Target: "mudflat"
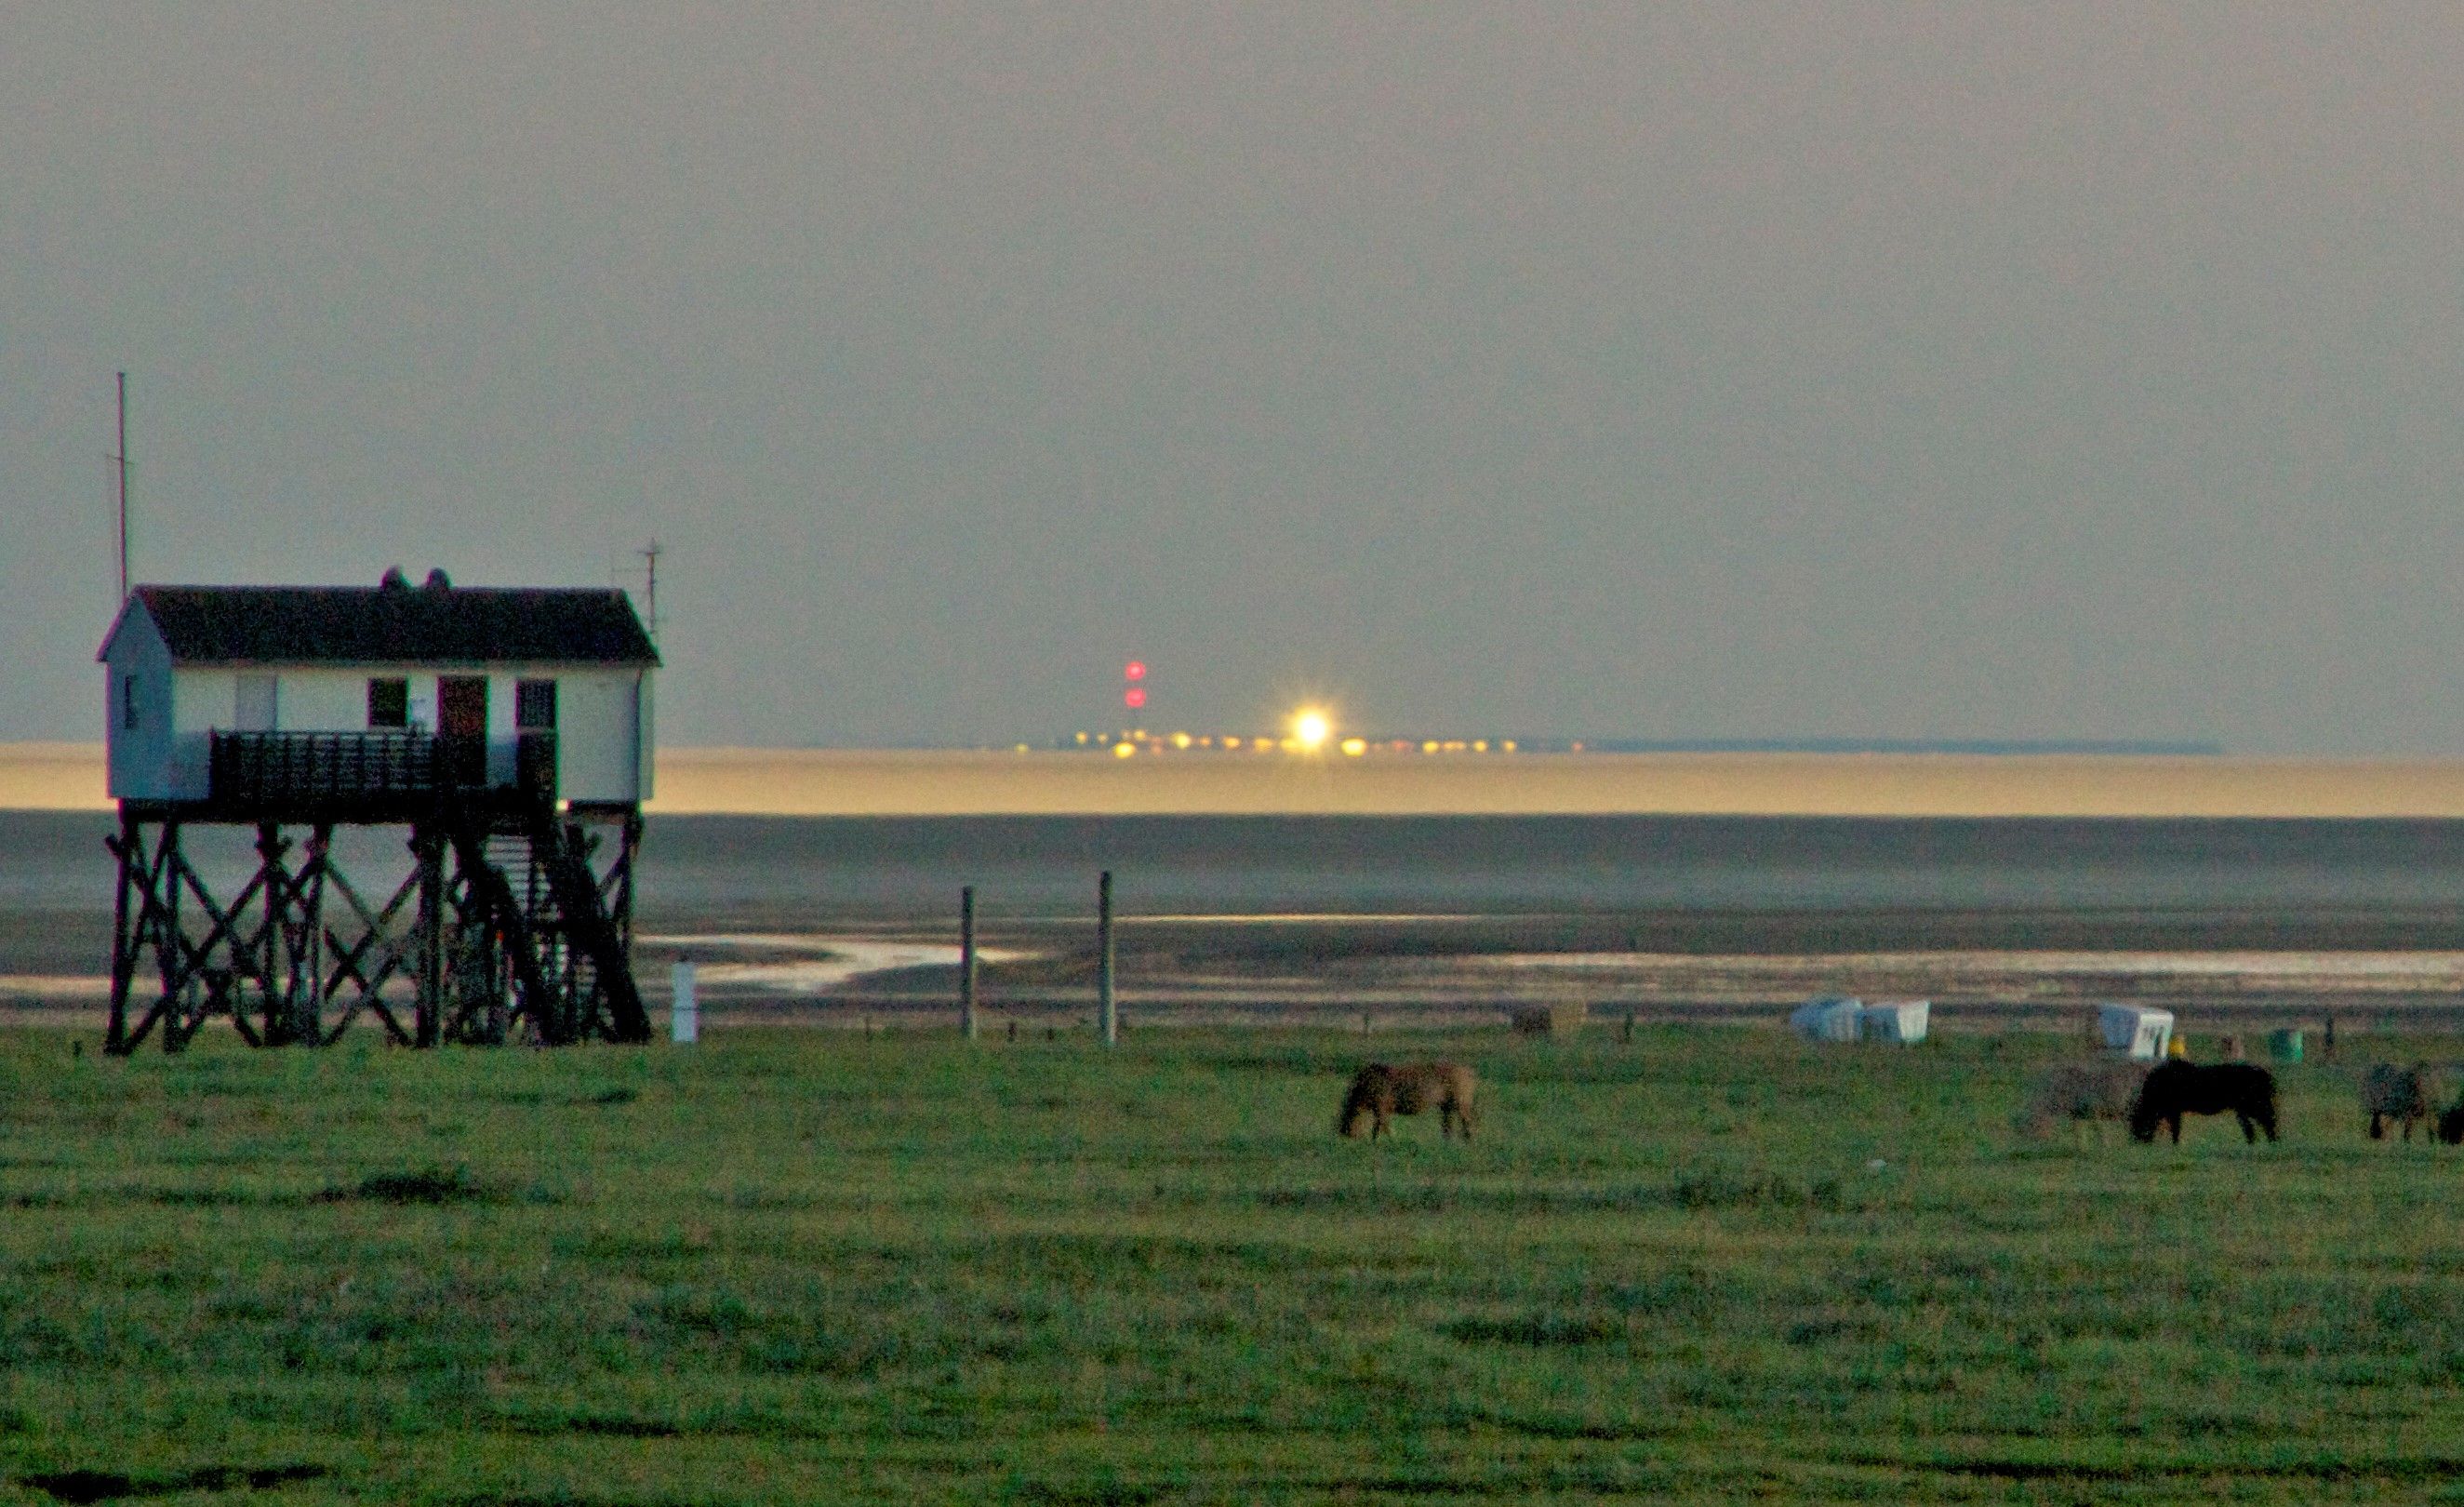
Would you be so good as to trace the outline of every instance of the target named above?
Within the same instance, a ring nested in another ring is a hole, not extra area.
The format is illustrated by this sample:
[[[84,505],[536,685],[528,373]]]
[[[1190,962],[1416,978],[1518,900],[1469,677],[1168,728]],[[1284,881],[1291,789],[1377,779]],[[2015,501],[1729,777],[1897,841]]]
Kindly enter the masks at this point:
[[[1077,751],[671,748],[657,755],[653,813],[840,816],[1030,814],[1688,814],[1987,817],[2464,818],[2464,761],[2101,755],[1396,753],[1172,752],[1121,759]],[[0,808],[99,810],[106,805],[99,743],[0,743]]]
[[[2100,999],[2163,1004],[2211,1029],[2382,1019],[2431,1026],[2455,1018],[2464,986],[2464,821],[2436,814],[2447,765],[2281,765],[2225,760],[1611,755],[1297,760],[1284,754],[1114,759],[1074,754],[682,752],[668,755],[640,865],[638,974],[656,1002],[675,957],[711,951],[662,938],[719,938],[739,956],[705,983],[714,1018],[935,1024],[955,1001],[951,948],[960,886],[977,887],[983,942],[1006,955],[984,973],[987,1007],[1057,1029],[1082,1017],[1092,995],[1094,879],[1116,875],[1122,994],[1139,1023],[1491,1021],[1514,1004],[1581,1002],[1615,1017],[1772,1019],[1812,992],[1932,999],[1944,1023],[2064,1022]],[[90,1010],[108,960],[113,882],[103,809],[0,809],[0,1008]],[[2035,815],[1405,809],[1457,781],[1495,801],[1640,800],[1643,771],[1664,806],[1716,773],[1733,805],[1773,805],[1797,774],[1800,805],[1844,804],[1857,779],[1902,806],[2025,806]],[[389,894],[405,864],[400,833],[369,830],[337,837],[363,890]],[[209,882],[236,894],[251,859],[245,829],[196,832],[190,853]],[[2154,800],[2161,784],[2174,806],[2232,807],[2241,814],[2042,814],[2092,787],[2115,811]],[[752,804],[755,786],[772,808],[822,797],[871,814],[693,813],[677,806]],[[1111,801],[1125,809],[898,812],[933,790],[950,806]],[[1207,810],[1235,799],[1284,799],[1292,810]],[[1376,796],[1395,809],[1300,809]],[[766,961],[742,966],[746,937],[768,938]]]
[[[1721,754],[1328,754],[1176,753],[1117,759],[1083,753],[1031,752],[675,749],[660,756],[656,810],[674,814],[731,812],[803,815],[1121,814],[1141,813],[1429,815],[1663,813],[1870,816],[2225,817],[2464,817],[2464,762],[2266,760],[2196,757]]]

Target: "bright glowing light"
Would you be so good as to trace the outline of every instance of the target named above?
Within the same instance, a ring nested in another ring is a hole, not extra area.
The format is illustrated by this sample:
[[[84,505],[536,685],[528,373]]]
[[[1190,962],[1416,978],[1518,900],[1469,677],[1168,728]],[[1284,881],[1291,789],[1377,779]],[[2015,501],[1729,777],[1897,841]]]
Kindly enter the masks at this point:
[[[1359,736],[1344,739],[1340,746],[1342,753],[1349,757],[1359,757],[1364,755],[1368,746],[1367,742]]]
[[[1133,756],[1135,749],[1134,744],[1127,741],[1123,741],[1113,745],[1114,756],[1119,759],[1127,759]]]
[[[1177,732],[1172,735],[1171,741],[1175,749],[1185,750],[1192,746],[1193,739],[1191,735],[1185,732]]]
[[[1296,714],[1292,726],[1294,739],[1303,749],[1313,752],[1319,749],[1326,742],[1331,730],[1330,722],[1324,713],[1313,708],[1305,708]]]
[[[1125,705],[1133,709],[1142,708],[1146,705],[1147,694],[1143,687],[1133,685],[1124,694],[1123,698]]]
[[[1125,667],[1124,674],[1125,679],[1133,682],[1143,679],[1147,673],[1147,666],[1143,661],[1132,660]]]

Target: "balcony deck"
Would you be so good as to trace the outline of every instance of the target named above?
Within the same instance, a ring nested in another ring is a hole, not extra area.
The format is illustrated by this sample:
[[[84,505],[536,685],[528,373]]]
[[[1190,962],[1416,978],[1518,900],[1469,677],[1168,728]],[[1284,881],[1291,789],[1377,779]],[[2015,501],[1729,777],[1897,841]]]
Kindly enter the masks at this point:
[[[250,732],[216,730],[210,736],[209,808],[228,819],[278,818],[312,814],[351,821],[395,821],[451,795],[553,805],[558,793],[556,736],[552,731],[524,731],[518,735],[512,780],[491,780],[485,739],[406,731],[327,732]]]

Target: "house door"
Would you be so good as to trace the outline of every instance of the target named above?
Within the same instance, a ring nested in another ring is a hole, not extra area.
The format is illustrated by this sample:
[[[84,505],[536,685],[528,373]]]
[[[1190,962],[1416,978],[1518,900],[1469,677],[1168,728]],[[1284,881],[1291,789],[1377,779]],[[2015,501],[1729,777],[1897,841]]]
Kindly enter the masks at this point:
[[[450,783],[466,786],[484,785],[486,778],[486,750],[488,681],[481,676],[444,676],[439,678],[437,704],[443,777]]]

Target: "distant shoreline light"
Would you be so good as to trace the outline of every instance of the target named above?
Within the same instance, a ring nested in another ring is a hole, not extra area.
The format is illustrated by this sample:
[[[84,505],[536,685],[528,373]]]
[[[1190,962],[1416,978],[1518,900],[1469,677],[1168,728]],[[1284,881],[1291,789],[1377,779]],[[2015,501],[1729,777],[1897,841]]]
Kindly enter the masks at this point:
[[[1019,754],[1045,751],[1083,752],[1125,759],[1143,754],[1236,754],[1283,753],[1321,757],[1331,753],[1353,759],[1373,753],[1414,754],[1463,753],[1507,754],[1528,751],[1587,752],[1592,746],[1578,741],[1537,749],[1513,739],[1425,739],[1403,737],[1338,736],[1321,713],[1297,716],[1290,730],[1280,734],[1194,734],[1180,730],[1165,733],[1141,728],[1112,732],[1078,732],[1042,746],[1020,741],[1009,746]]]
[[[1344,735],[1338,742],[1321,721],[1308,738],[1299,732],[1245,734],[1199,734],[1131,729],[1104,732],[1082,731],[1041,744],[1020,742],[1010,746],[1021,754],[1041,749],[1105,754],[1121,759],[1143,753],[1326,753],[1331,747],[1351,758],[1372,754],[1502,754],[1524,753],[1631,755],[1642,754],[1930,755],[1975,757],[2105,757],[2223,758],[2227,751],[2219,742],[2161,740],[1811,739],[1663,740],[1466,737],[1421,735]]]

